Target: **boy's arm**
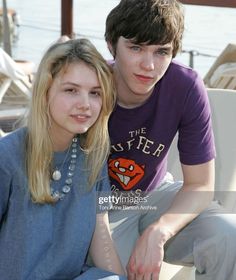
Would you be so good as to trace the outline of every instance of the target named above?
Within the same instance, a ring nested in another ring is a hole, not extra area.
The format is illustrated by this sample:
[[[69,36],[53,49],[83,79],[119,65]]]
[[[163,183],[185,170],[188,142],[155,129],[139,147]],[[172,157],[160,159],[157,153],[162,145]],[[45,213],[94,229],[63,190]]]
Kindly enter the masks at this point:
[[[209,205],[212,200],[214,196],[215,171],[214,163],[214,159],[206,163],[197,165],[182,165],[183,177],[183,186],[177,194],[170,208],[156,223],[157,226],[161,227],[163,226],[168,228],[170,232],[174,235],[185,226],[190,222],[198,215]]]
[[[153,279],[157,279],[160,269],[164,254],[163,248],[165,243],[169,239],[195,218],[198,215],[210,204],[214,196],[214,159],[206,163],[197,165],[182,165],[183,175],[184,180],[183,185],[179,192],[177,194],[171,206],[166,213],[162,215],[160,219],[149,226],[143,233],[139,239],[133,252],[128,265],[128,271],[129,279],[137,279],[137,274],[145,275],[144,279],[152,279],[147,275],[153,274]]]

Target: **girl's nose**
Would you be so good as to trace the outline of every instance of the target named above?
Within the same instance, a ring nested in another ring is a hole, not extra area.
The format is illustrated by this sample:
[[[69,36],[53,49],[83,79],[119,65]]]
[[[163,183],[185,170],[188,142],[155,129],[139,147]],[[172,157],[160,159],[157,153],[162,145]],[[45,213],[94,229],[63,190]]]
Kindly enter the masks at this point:
[[[88,110],[90,107],[89,97],[88,93],[81,93],[78,98],[77,102],[76,107],[81,110]]]

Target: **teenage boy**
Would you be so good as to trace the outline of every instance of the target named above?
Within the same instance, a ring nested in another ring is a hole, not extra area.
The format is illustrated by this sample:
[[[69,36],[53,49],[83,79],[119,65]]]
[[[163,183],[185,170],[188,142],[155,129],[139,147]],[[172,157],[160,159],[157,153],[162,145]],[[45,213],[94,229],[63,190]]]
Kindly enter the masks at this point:
[[[113,237],[122,260],[127,267],[129,280],[157,280],[163,260],[173,263],[196,266],[196,280],[236,280],[236,216],[226,215],[217,203],[212,201],[214,194],[214,167],[215,149],[211,124],[210,111],[207,95],[203,82],[197,73],[188,67],[182,65],[173,60],[180,49],[184,28],[184,19],[182,5],[177,0],[121,0],[119,4],[107,16],[105,37],[110,51],[114,58],[113,70],[118,93],[117,104],[109,122],[109,127],[112,147],[109,162],[109,173],[114,193],[119,192],[121,201],[142,201],[137,212],[137,207],[114,207],[110,212],[110,222],[113,232]],[[177,133],[179,154],[183,175],[183,182],[173,182],[167,175],[167,154],[172,141]]]

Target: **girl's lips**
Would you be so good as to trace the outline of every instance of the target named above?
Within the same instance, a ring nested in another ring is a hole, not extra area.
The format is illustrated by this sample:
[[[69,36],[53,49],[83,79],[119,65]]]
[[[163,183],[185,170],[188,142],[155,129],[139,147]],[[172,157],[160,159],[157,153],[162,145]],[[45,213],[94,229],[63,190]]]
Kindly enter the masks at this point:
[[[84,122],[87,121],[90,117],[91,116],[85,115],[71,115],[71,117],[77,121],[78,121],[82,122],[80,121]]]

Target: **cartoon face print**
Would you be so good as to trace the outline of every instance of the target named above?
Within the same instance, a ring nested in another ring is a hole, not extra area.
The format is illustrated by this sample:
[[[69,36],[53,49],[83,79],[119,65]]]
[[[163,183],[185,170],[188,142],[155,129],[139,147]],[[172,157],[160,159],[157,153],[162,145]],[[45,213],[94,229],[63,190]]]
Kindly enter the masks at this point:
[[[109,175],[114,179],[121,185],[124,190],[130,190],[141,180],[145,173],[144,170],[145,170],[145,166],[136,164],[134,160],[127,159],[123,158],[118,158],[116,159],[110,159],[109,162],[108,166],[109,170]]]

